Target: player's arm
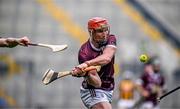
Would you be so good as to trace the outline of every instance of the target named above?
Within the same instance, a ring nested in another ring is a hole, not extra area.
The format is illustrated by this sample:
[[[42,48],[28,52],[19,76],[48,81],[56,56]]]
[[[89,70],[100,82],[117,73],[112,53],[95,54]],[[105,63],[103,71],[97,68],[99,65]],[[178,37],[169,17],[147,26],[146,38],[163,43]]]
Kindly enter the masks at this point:
[[[86,61],[83,63],[77,66],[78,68],[83,69],[89,66],[92,66],[95,65],[93,66],[100,65],[100,66],[108,64],[111,60],[115,54],[116,50],[116,46],[112,45],[113,46],[109,45],[104,49],[104,50],[102,55],[99,56],[93,59]]]
[[[140,85],[136,85],[136,88],[139,93],[144,97],[145,97],[149,96],[149,92],[146,90]]]
[[[143,88],[142,83],[143,85],[143,80],[139,79],[138,79],[135,84],[135,87],[138,92],[144,97],[145,97],[149,96],[149,92],[145,89]]]
[[[88,72],[87,71],[87,76],[85,78],[88,84],[89,84],[97,88],[101,87],[101,85],[102,83],[100,78],[97,72],[97,70],[92,70]]]
[[[105,65],[109,63],[115,54],[116,50],[116,47],[114,46],[109,46],[111,45],[108,46],[104,49],[103,54],[91,60],[84,62],[87,64],[89,65],[87,66],[98,65]]]
[[[162,96],[165,92],[166,94],[167,88],[167,86],[165,84],[165,79],[166,78],[162,77],[162,80],[159,86],[158,87],[158,96]]]

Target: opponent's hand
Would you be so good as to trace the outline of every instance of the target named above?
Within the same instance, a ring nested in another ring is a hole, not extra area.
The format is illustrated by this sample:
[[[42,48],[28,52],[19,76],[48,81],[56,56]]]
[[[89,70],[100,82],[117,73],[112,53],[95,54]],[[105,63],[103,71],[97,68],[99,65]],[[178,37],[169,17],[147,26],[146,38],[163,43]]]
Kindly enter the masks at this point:
[[[77,67],[75,67],[71,72],[72,76],[77,77],[81,77],[85,76],[86,72],[84,71],[82,71],[84,70]]]
[[[28,37],[24,36],[24,37],[17,39],[18,44],[25,46],[28,46],[29,42],[30,44],[30,39],[29,41]]]

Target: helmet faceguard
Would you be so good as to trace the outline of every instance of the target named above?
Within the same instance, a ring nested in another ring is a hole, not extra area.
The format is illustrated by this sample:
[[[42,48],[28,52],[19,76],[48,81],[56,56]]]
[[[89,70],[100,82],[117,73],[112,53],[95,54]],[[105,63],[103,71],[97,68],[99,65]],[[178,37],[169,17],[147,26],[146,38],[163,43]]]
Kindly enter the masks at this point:
[[[95,17],[91,19],[88,21],[88,30],[93,41],[94,39],[93,34],[98,33],[107,32],[108,36],[110,31],[110,30],[108,22],[106,19],[99,17]],[[101,46],[105,44],[103,43],[106,43],[106,40],[103,41],[102,39],[101,41],[95,42],[97,43]]]

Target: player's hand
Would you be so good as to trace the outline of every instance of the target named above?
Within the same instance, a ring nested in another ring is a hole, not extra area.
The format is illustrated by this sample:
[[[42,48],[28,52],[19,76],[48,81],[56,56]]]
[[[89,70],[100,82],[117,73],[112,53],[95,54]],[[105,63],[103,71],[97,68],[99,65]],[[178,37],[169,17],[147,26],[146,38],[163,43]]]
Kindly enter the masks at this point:
[[[76,67],[82,70],[83,70],[88,67],[88,64],[87,63],[83,63],[81,64],[80,64],[77,66]]]
[[[151,94],[147,91],[145,90],[144,90],[142,92],[142,96],[147,97]]]
[[[76,67],[71,71],[72,73],[71,72],[72,76],[77,77],[81,77],[85,76],[86,72],[82,71],[84,70],[77,67]]]
[[[151,89],[151,93],[157,93],[161,92],[161,90],[160,86],[153,84],[155,85],[152,85]]]
[[[29,42],[30,44],[30,39],[29,41],[28,37],[24,36],[24,37],[17,39],[17,41],[20,45],[27,46],[28,46]]]

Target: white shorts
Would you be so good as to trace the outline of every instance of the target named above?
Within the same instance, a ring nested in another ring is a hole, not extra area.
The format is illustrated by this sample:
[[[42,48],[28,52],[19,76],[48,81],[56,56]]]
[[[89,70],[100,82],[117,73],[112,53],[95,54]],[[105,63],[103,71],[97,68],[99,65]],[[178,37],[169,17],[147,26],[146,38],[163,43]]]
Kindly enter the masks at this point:
[[[85,89],[82,87],[81,86],[80,91],[81,99],[85,106],[89,109],[94,105],[100,102],[107,102],[111,103],[112,101],[112,97],[113,91],[107,91],[99,89]]]
[[[135,100],[126,100],[120,99],[118,102],[118,109],[123,109],[132,108],[135,103]]]
[[[160,109],[158,105],[154,107],[153,103],[151,102],[145,102],[141,105],[140,109]]]

